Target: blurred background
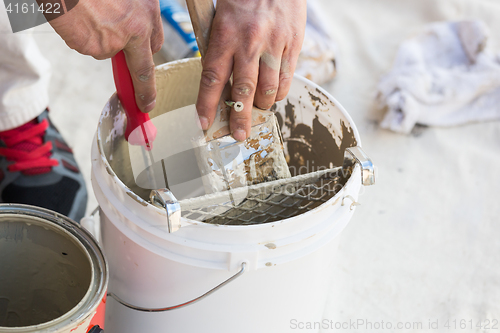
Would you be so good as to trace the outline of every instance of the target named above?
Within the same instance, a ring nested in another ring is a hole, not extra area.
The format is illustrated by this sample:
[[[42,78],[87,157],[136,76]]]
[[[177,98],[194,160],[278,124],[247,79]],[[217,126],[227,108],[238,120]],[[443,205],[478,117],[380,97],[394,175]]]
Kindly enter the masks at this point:
[[[500,319],[500,207],[497,196],[500,183],[500,121],[474,123],[453,127],[421,127],[408,135],[396,133],[380,128],[379,123],[386,112],[375,103],[377,83],[392,67],[399,45],[431,22],[471,19],[483,21],[490,31],[487,49],[500,54],[500,0],[316,0],[325,19],[323,25],[336,43],[337,77],[323,85],[350,113],[361,135],[363,147],[377,167],[377,185],[363,190],[357,212],[341,236],[340,250],[332,260],[334,267],[330,297],[324,316],[329,321],[342,323],[363,320],[367,324],[343,329],[347,332],[390,331],[420,331],[429,329],[429,323],[440,322],[437,331],[484,332],[487,319],[491,330]],[[50,91],[52,119],[73,149],[89,190],[88,213],[97,206],[90,181],[90,150],[100,113],[107,100],[115,92],[110,60],[98,61],[70,50],[47,23],[34,29],[34,35],[42,51],[52,64],[53,72]],[[371,327],[366,322],[381,324],[392,322],[392,329]],[[292,318],[304,323],[309,320],[295,313]],[[400,330],[394,327],[400,322],[408,327]],[[466,328],[458,327],[461,320],[466,320]],[[324,327],[322,332],[334,331],[332,327]],[[423,326],[407,325],[419,321]],[[165,60],[157,56],[157,64]]]

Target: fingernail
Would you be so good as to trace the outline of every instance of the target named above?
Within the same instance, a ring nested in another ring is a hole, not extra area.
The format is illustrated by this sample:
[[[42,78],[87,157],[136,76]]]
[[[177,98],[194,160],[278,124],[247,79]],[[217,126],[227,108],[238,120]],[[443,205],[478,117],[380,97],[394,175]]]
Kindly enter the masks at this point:
[[[240,129],[235,131],[234,130],[233,135],[234,139],[236,139],[238,141],[243,141],[247,139],[247,136],[246,131]]]
[[[209,122],[207,118],[203,116],[199,116],[199,120],[201,125],[202,130],[208,130],[209,126]]]
[[[147,112],[145,113],[149,112],[154,109],[154,108],[156,104],[156,100],[154,100],[154,101],[150,103],[144,108],[144,112]]]

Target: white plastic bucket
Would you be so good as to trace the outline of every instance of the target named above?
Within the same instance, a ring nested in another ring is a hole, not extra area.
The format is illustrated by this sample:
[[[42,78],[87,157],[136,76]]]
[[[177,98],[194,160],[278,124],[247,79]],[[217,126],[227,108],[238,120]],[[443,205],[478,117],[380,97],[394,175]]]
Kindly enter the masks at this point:
[[[332,259],[338,244],[338,236],[352,216],[362,181],[360,165],[356,165],[350,178],[340,192],[318,208],[298,216],[270,223],[247,226],[232,226],[214,225],[183,219],[183,227],[175,233],[168,233],[166,212],[144,200],[149,193],[134,186],[127,146],[123,139],[124,117],[115,94],[106,105],[100,120],[92,151],[92,182],[95,194],[101,208],[100,217],[102,242],[110,267],[109,291],[117,298],[108,297],[106,313],[106,333],[210,332],[269,333],[290,332],[292,319],[321,321],[329,287]],[[361,144],[359,135],[349,115],[328,93],[306,79],[295,76],[288,98],[278,104],[277,109],[285,142],[285,153],[295,151],[294,156],[289,156],[291,163],[300,159],[293,147],[297,140],[286,140],[294,135],[293,131],[311,131],[310,141],[331,155],[331,160],[317,159],[319,163],[342,165],[345,148]],[[165,112],[195,103],[201,71],[200,59],[189,59],[158,66],[156,76],[158,89],[157,106],[151,113],[153,117]],[[231,281],[198,301],[171,309],[164,309],[196,299],[232,277]]]
[[[52,211],[25,205],[9,204],[0,204],[0,332],[11,333],[49,332],[54,333],[100,333],[104,325],[105,297],[108,275],[105,259],[97,243],[86,230],[67,218]]]

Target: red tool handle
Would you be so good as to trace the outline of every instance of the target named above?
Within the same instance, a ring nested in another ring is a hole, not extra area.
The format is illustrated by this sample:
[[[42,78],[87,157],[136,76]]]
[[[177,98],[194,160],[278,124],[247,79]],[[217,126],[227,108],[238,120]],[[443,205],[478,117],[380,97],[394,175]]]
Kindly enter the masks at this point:
[[[152,147],[152,143],[156,136],[157,130],[150,120],[149,114],[141,112],[136,103],[135,96],[135,92],[132,79],[127,65],[124,52],[120,50],[112,59],[112,65],[115,84],[117,91],[117,95],[127,116],[127,124],[125,132],[125,139],[129,141],[129,144],[146,146],[149,151]]]

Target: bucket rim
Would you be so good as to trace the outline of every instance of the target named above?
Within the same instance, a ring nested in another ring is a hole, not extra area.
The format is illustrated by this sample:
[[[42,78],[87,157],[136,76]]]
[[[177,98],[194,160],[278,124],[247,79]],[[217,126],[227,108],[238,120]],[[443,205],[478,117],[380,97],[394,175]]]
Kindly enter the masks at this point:
[[[0,332],[5,333],[58,332],[63,329],[81,324],[87,319],[89,315],[95,312],[101,301],[106,295],[109,278],[108,264],[103,252],[95,238],[83,227],[69,218],[61,214],[51,210],[39,207],[23,204],[0,203],[0,216],[7,215],[15,215],[33,219],[33,224],[41,224],[41,220],[50,224],[50,228],[63,232],[78,242],[78,245],[83,249],[86,256],[89,260],[92,275],[89,287],[79,303],[63,315],[50,321],[44,323],[33,325],[17,327],[6,327],[0,326]]]

